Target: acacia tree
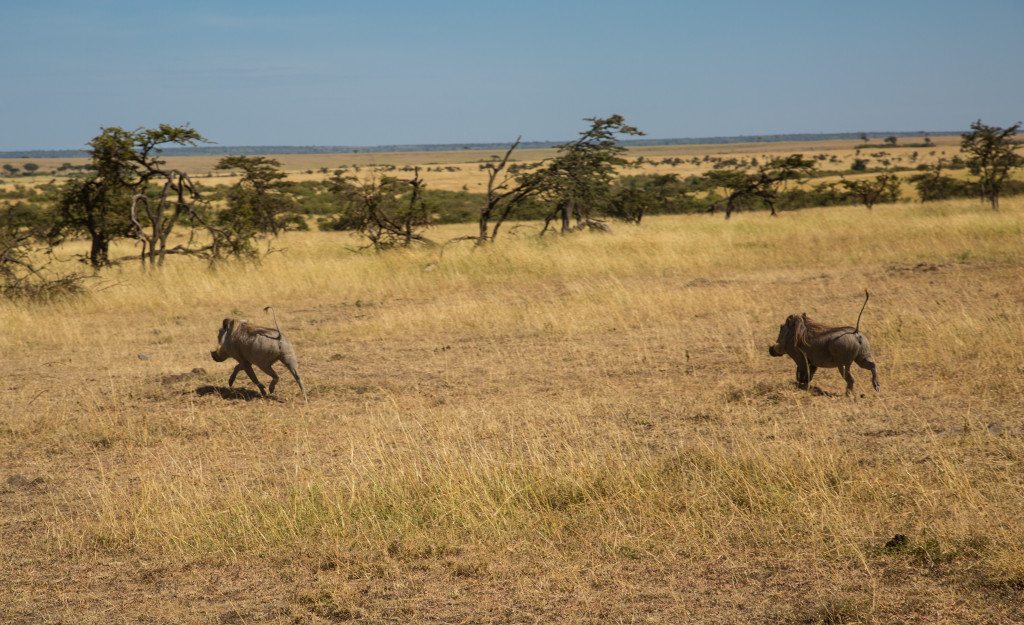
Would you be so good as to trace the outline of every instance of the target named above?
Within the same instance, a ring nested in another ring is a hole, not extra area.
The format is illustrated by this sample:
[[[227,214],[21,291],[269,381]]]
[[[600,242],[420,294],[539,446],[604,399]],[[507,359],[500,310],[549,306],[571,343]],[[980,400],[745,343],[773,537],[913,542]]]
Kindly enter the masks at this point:
[[[607,208],[608,214],[623,221],[639,224],[647,212],[653,208],[662,213],[669,212],[670,207],[686,202],[690,199],[677,175],[672,174],[657,174],[622,176],[615,181]]]
[[[810,174],[816,167],[815,161],[803,158],[801,154],[795,154],[785,157],[775,158],[758,166],[753,173],[748,173],[747,169],[741,165],[723,169],[714,169],[703,174],[710,187],[724,189],[726,193],[725,219],[729,219],[734,211],[752,202],[759,202],[768,207],[772,216],[777,216],[775,205],[779,194],[789,182],[799,180]]]
[[[965,163],[972,174],[978,177],[978,183],[981,199],[990,203],[993,210],[998,210],[1001,191],[1004,183],[1014,169],[1024,166],[1024,158],[1016,152],[1020,145],[1014,139],[1021,126],[1020,122],[1006,128],[985,125],[980,119],[971,124],[971,132],[962,134],[961,150],[969,155]]]
[[[91,243],[86,259],[95,269],[111,263],[108,246],[113,239],[134,234],[142,244],[140,258],[143,264],[162,264],[167,253],[190,253],[194,251],[181,246],[169,251],[166,244],[171,231],[182,216],[198,218],[194,207],[200,196],[185,173],[168,167],[159,157],[163,145],[191,146],[206,140],[191,127],[162,124],[157,128],[130,131],[117,127],[102,128],[100,134],[89,142],[91,166],[88,174],[68,181],[61,190],[57,204],[58,214],[51,235],[56,239],[83,232],[89,235]],[[154,183],[161,185],[155,197],[150,195]]]
[[[976,185],[968,181],[943,175],[943,169],[947,164],[946,160],[941,158],[934,164],[927,167],[924,173],[914,174],[907,179],[915,185],[920,201],[925,202],[963,197],[970,197],[976,195]]]
[[[409,247],[414,243],[435,244],[421,234],[421,229],[430,224],[430,214],[422,193],[425,186],[416,167],[413,179],[404,179],[380,174],[376,170],[368,177],[361,180],[353,176],[347,176],[337,170],[328,185],[339,201],[340,209],[335,220],[326,226],[332,229],[358,232],[370,241],[370,247],[378,251],[398,246]]]
[[[290,213],[295,210],[295,201],[291,192],[292,184],[286,181],[286,174],[280,171],[280,162],[275,159],[259,156],[229,156],[221,159],[214,168],[218,170],[241,169],[241,177],[238,183],[231,187],[227,194],[227,209],[221,213],[233,222],[250,222],[255,231],[276,236],[288,226]]]
[[[110,264],[109,251],[110,242],[115,239],[130,236],[134,230],[130,217],[131,195],[127,187],[96,173],[83,177],[75,177],[65,182],[60,191],[56,206],[56,215],[49,237],[56,245],[66,237],[84,233],[89,237],[90,247],[84,258],[95,270]]]
[[[535,185],[554,206],[553,212],[547,216],[541,235],[545,233],[553,220],[561,218],[561,233],[571,232],[570,218],[575,217],[577,230],[585,228],[607,230],[605,223],[595,217],[597,209],[606,204],[616,169],[629,163],[623,156],[626,149],[620,144],[618,137],[624,135],[644,135],[640,130],[627,124],[623,116],[616,114],[606,118],[584,118],[591,124],[590,128],[582,132],[577,140],[557,146],[557,155],[540,169],[524,176],[524,181]]]
[[[893,173],[884,173],[877,176],[872,180],[857,180],[853,181],[843,179],[841,183],[849,196],[855,199],[870,210],[876,203],[895,202],[899,200],[900,194],[900,187],[899,178]]]
[[[7,298],[51,299],[57,296],[81,292],[81,276],[73,273],[56,277],[46,270],[46,259],[52,255],[52,249],[34,211],[19,210],[19,206],[15,205],[0,213],[0,296]]]

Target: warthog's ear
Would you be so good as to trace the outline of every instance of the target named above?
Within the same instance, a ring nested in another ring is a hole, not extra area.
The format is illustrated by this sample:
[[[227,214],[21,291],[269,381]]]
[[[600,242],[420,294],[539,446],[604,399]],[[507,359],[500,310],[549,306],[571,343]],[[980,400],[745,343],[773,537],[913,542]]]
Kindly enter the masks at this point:
[[[234,320],[230,318],[226,318],[222,320],[222,325],[218,333],[218,343],[223,343],[226,337],[230,335],[233,329]]]

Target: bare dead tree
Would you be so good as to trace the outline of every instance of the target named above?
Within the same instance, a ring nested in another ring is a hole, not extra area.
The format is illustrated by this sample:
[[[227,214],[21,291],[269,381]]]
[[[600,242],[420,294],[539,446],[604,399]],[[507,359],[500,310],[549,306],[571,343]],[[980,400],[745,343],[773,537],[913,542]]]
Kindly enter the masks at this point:
[[[399,212],[393,221],[399,226],[404,246],[408,247],[415,241],[431,243],[416,231],[417,228],[429,224],[429,216],[422,194],[425,184],[420,175],[420,168],[415,166],[413,178],[404,180],[410,187],[409,197],[406,210]]]
[[[513,142],[500,159],[480,166],[487,172],[488,180],[485,204],[481,209],[479,219],[479,233],[476,239],[477,246],[495,241],[501,227],[515,208],[532,196],[539,192],[539,181],[536,177],[513,172],[508,166],[510,158],[521,142],[521,135]],[[490,226],[493,218],[493,227]]]
[[[153,200],[144,193],[134,194],[131,209],[131,220],[136,230],[135,235],[141,244],[140,261],[144,267],[163,266],[167,253],[199,253],[200,249],[193,249],[189,246],[179,246],[170,251],[167,247],[167,241],[175,226],[182,217],[192,218],[197,221],[196,203],[200,201],[201,197],[188,175],[178,170],[161,172],[165,179],[159,196]],[[190,237],[190,244],[194,241],[194,237]],[[140,206],[144,210],[140,216]]]

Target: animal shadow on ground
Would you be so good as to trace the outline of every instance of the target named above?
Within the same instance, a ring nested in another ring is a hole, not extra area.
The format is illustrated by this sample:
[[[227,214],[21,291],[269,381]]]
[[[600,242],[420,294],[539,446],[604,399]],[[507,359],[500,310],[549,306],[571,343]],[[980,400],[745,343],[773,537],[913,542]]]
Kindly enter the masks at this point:
[[[863,398],[867,396],[862,393],[856,393],[849,396],[842,392],[829,391],[813,385],[808,388],[804,389],[797,384],[793,384],[798,389],[808,391],[812,396],[836,398],[842,397]]]
[[[196,394],[201,397],[213,395],[219,395],[221,399],[228,400],[237,400],[250,401],[262,398],[261,394],[257,391],[245,388],[233,388],[207,385],[196,388]]]
[[[817,386],[811,386],[808,390],[810,394],[815,396],[834,397],[839,397],[840,394],[828,391],[825,390]],[[801,388],[798,385],[797,388]]]

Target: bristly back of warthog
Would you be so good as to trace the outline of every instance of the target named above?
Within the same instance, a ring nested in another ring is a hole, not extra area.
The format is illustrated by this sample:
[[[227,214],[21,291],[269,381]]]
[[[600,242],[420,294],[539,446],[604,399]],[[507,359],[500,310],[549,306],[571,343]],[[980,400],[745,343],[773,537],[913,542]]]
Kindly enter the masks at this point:
[[[876,365],[873,359],[867,338],[854,327],[831,327],[811,321],[805,313],[800,315],[789,315],[780,329],[776,343],[769,347],[769,354],[774,357],[789,356],[796,364],[797,385],[806,389],[818,368],[838,368],[847,385],[846,392],[851,394],[855,382],[849,368],[853,363],[872,372],[872,385],[877,392],[880,388]]]

